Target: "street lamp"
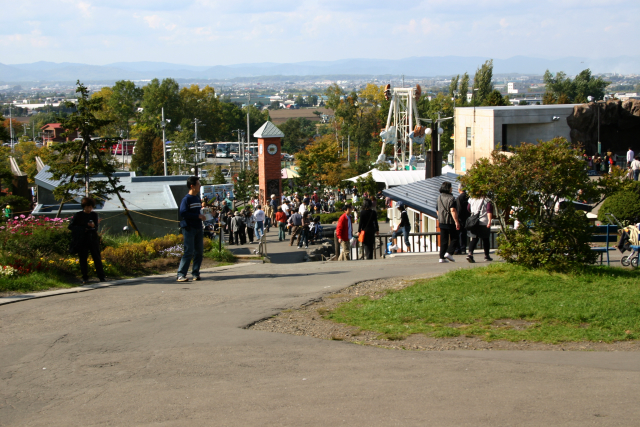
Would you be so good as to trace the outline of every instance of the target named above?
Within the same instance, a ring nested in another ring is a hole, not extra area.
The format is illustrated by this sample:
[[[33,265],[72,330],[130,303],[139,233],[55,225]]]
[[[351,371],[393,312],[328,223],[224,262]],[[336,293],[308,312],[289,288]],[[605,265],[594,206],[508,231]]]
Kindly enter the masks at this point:
[[[587,100],[591,103],[592,102],[594,102],[594,103],[597,108],[597,139],[598,155],[601,155],[601,144],[599,136],[600,123],[599,114],[599,110],[600,110],[599,106],[595,101],[595,98],[592,96],[588,96]]]

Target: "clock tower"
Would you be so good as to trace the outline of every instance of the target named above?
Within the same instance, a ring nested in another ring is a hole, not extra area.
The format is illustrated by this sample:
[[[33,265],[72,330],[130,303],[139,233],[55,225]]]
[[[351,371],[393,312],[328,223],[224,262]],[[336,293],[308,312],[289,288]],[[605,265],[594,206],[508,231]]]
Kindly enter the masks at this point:
[[[259,190],[259,200],[262,205],[266,204],[270,199],[270,195],[274,194],[279,203],[281,199],[281,139],[285,135],[272,123],[268,120],[254,133],[254,137],[258,139]]]

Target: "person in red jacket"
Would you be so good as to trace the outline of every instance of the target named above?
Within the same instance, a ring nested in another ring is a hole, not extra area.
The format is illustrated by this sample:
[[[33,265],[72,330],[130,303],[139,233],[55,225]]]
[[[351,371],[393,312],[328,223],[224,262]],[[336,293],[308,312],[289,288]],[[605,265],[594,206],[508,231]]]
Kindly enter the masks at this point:
[[[339,261],[348,260],[350,259],[350,254],[351,250],[350,241],[353,235],[353,229],[351,215],[353,208],[349,203],[344,205],[345,212],[339,219],[337,225],[336,234],[342,250],[338,259]]]

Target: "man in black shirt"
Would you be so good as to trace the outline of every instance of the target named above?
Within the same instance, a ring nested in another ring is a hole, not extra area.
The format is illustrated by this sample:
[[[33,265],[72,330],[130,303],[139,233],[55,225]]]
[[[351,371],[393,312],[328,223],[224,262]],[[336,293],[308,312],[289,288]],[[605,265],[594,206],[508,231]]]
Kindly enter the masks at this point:
[[[459,195],[456,201],[456,208],[460,225],[458,247],[455,253],[458,254],[466,254],[467,238],[467,231],[465,227],[466,221],[470,215],[468,208],[468,202],[469,198],[466,192],[462,186],[459,186]]]

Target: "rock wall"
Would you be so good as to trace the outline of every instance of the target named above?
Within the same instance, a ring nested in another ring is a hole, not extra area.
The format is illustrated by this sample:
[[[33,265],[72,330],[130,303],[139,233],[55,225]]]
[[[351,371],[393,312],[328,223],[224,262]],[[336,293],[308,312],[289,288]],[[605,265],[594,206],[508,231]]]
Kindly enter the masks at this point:
[[[597,153],[598,131],[598,117],[600,124],[600,140],[602,144],[602,153],[609,151],[619,154],[624,154],[630,146],[637,152],[640,150],[640,100],[631,100],[625,101],[609,100],[575,106],[572,114],[566,119],[571,130],[570,134],[572,142],[583,146],[587,154],[592,155]]]

